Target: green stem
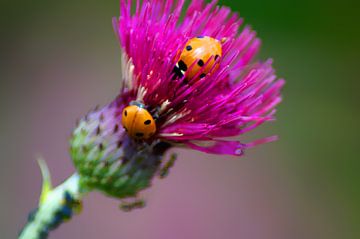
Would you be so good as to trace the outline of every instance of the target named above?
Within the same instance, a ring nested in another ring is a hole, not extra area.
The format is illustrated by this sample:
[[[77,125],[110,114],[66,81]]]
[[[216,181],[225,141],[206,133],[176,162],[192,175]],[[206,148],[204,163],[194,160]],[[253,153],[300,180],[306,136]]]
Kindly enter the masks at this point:
[[[47,190],[44,196],[44,184],[43,187],[43,194],[42,194],[38,209],[29,214],[28,221],[24,228],[17,239],[43,239],[47,238],[49,232],[57,227],[63,222],[71,218],[72,214],[77,211],[77,209],[81,208],[81,199],[83,195],[81,191],[78,174],[75,173],[60,185],[53,189]]]

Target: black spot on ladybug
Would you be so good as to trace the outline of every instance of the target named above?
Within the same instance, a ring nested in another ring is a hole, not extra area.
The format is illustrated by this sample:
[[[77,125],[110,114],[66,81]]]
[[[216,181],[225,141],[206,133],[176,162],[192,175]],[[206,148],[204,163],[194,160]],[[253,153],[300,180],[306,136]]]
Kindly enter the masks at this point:
[[[217,60],[219,57],[219,55],[216,55],[214,59]]]
[[[144,135],[144,133],[139,132],[135,134],[137,135],[135,136],[139,137],[143,137]]]
[[[178,63],[179,69],[185,71],[187,70],[187,66],[181,59]]]
[[[197,38],[204,38],[204,36],[197,36]]]
[[[203,60],[200,59],[197,63],[198,65],[202,67],[204,64]]]
[[[147,120],[143,123],[146,125],[149,125],[151,122],[151,120]]]
[[[127,116],[127,110],[125,110],[124,113],[125,116]]]
[[[189,46],[186,46],[186,50],[189,51],[193,50],[192,49],[191,45],[187,45]]]
[[[203,73],[198,77],[203,78],[207,75],[204,73]]]

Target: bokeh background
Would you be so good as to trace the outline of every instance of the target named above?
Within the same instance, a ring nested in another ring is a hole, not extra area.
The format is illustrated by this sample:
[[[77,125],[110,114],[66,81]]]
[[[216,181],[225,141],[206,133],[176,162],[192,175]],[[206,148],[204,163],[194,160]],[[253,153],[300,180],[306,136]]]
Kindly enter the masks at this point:
[[[244,141],[277,133],[281,140],[248,151],[244,158],[214,156],[192,151],[178,150],[179,159],[166,180],[155,180],[152,188],[144,193],[148,203],[147,208],[127,213],[118,210],[118,202],[95,192],[85,198],[84,212],[51,234],[51,238],[115,238],[137,239],[146,238],[201,238],[216,239],[220,238],[275,239],[283,238],[350,239],[360,238],[360,167],[359,146],[360,60],[359,1],[336,1],[308,0],[298,1],[272,0],[240,1],[228,0],[219,2],[230,6],[255,28],[263,42],[261,58],[274,57],[277,74],[287,80],[282,103],[277,114],[278,121],[269,124],[242,138]],[[36,206],[40,191],[41,177],[35,158],[41,154],[47,161],[56,185],[74,171],[68,152],[68,140],[76,119],[98,104],[102,105],[113,99],[119,89],[120,71],[120,50],[112,29],[111,18],[119,14],[119,0],[12,1],[0,0],[0,7],[0,215],[0,238],[14,238],[25,222],[28,211]]]

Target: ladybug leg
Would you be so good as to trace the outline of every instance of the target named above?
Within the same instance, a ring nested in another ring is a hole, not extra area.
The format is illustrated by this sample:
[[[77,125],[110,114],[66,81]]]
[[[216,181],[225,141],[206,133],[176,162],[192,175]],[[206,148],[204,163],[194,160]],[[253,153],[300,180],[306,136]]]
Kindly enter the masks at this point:
[[[141,198],[135,197],[130,199],[121,201],[120,205],[119,206],[120,209],[125,212],[129,212],[133,210],[133,209],[144,208],[146,205],[145,200]]]
[[[177,156],[174,152],[173,154],[171,154],[170,158],[159,171],[159,177],[162,179],[166,177],[169,173],[170,169],[171,168],[173,167],[175,162],[177,158]]]

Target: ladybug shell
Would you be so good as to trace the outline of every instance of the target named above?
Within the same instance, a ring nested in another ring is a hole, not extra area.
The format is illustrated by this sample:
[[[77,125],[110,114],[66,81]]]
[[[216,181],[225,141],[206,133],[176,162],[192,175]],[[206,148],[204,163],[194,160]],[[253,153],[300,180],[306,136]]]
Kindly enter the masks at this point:
[[[156,125],[154,120],[151,114],[145,109],[136,105],[130,105],[130,106],[125,107],[122,113],[122,124],[125,130],[130,137],[136,139],[147,139],[154,135],[156,131]]]
[[[213,38],[207,36],[201,37],[201,36],[190,39],[187,43],[185,47],[181,53],[180,58],[178,62],[178,67],[181,71],[185,72],[185,77],[191,79],[200,71],[203,72],[199,75],[199,79],[205,77],[212,69],[216,70],[219,66],[217,59],[222,56],[222,48],[221,43],[217,40]],[[208,61],[212,57],[209,63]],[[207,65],[203,67],[206,63]]]

